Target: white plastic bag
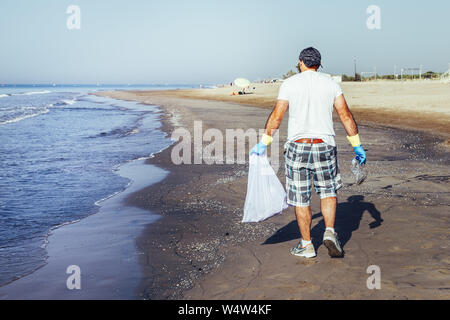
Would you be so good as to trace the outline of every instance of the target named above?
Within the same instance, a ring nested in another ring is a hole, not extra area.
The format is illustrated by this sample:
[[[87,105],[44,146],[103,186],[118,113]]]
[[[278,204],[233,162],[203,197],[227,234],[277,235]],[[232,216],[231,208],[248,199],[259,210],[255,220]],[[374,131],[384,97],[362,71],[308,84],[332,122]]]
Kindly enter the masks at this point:
[[[244,214],[243,223],[252,222],[260,222],[280,213],[288,207],[286,200],[286,193],[284,189],[269,162],[267,156],[259,156],[254,154],[250,156],[247,194],[244,207]]]

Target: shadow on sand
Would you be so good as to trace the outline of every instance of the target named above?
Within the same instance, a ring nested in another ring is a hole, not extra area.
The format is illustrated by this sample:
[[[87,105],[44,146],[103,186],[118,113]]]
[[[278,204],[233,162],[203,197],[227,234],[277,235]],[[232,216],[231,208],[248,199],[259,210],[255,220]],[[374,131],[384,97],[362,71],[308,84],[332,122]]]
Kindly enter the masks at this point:
[[[346,243],[350,240],[353,232],[359,229],[360,223],[363,215],[367,210],[374,220],[369,225],[371,229],[376,228],[382,224],[383,220],[381,217],[381,213],[376,209],[375,205],[369,202],[364,202],[364,196],[360,195],[356,195],[348,197],[347,202],[338,204],[336,218],[335,229],[339,236],[340,242],[343,248]],[[273,235],[266,240],[262,245],[280,243],[289,241],[300,238],[299,228],[296,219],[280,229]],[[323,219],[313,227],[311,231],[312,240],[315,248],[319,248],[322,244],[323,233],[325,232],[325,225]],[[323,217],[322,216],[321,212],[312,216],[313,220]]]

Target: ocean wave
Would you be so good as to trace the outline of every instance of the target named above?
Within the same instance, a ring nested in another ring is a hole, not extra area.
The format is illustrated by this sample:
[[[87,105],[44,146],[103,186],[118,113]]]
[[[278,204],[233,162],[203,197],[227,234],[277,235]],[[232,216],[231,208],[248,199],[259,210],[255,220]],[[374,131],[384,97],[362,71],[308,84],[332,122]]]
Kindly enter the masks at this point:
[[[108,132],[102,132],[96,135],[88,137],[90,138],[109,137],[111,136],[124,137],[132,135],[137,134],[140,132],[139,127],[131,127],[133,128],[128,127],[125,127],[121,128],[117,128],[112,130]]]
[[[22,120],[38,116],[44,114],[48,113],[50,110],[46,108],[43,108],[34,113],[23,113],[9,119],[3,119],[5,120],[0,119],[0,125],[4,125],[5,124],[18,122]]]
[[[45,90],[43,91],[33,91],[17,93],[6,94],[9,96],[27,96],[31,95],[48,94],[53,92],[51,91]]]
[[[139,128],[135,128],[131,130],[126,133],[126,135],[131,135],[139,133]]]
[[[67,105],[71,105],[75,104],[77,100],[75,99],[71,99],[73,100],[62,100],[62,102],[63,102]]]
[[[75,219],[77,220],[62,223],[58,225],[51,227],[50,229],[44,237],[44,238],[41,245],[40,244],[40,248],[45,249],[48,245],[49,241],[49,237],[54,233],[52,232],[62,227],[70,225],[75,224],[81,221],[81,219]]]
[[[126,186],[122,188],[122,190],[116,192],[110,195],[95,202],[96,207],[97,206],[101,206],[102,203],[114,197],[123,192],[127,189],[132,185],[133,181],[130,180]],[[117,170],[112,170],[114,171],[118,171],[120,166],[121,165],[117,166]]]
[[[63,100],[62,100],[58,102],[54,103],[48,106],[53,107],[64,106],[71,105],[75,104],[77,101],[77,99],[68,100],[67,99]]]
[[[11,96],[8,94],[0,94],[0,98]]]
[[[52,92],[47,90],[46,90],[44,91],[34,91],[22,93],[19,95],[30,95],[43,94],[47,94]]]

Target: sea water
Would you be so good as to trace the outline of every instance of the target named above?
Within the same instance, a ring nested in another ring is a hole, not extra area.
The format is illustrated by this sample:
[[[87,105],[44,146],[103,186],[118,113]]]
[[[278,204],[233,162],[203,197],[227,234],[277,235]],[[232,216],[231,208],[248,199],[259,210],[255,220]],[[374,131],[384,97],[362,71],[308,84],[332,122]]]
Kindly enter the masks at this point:
[[[170,145],[171,141],[161,129],[159,107],[92,96],[89,92],[98,91],[99,87],[73,86],[4,86],[0,88],[0,285],[13,281],[44,265],[46,260],[46,239],[51,230],[82,219],[97,212],[101,201],[125,189],[129,184],[130,180],[115,173],[119,165],[135,159],[145,158],[160,151]],[[152,86],[135,88],[111,86],[105,90],[122,89],[173,89],[194,86],[178,86],[168,87]]]

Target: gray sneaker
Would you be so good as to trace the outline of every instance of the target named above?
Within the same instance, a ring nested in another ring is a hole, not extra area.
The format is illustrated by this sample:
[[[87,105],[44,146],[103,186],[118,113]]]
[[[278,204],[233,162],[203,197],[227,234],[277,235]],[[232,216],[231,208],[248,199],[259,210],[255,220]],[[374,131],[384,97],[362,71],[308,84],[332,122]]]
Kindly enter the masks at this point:
[[[291,254],[297,256],[301,257],[310,258],[316,257],[316,253],[313,244],[310,244],[304,247],[302,247],[302,241],[300,241],[297,246],[293,248],[290,250]]]
[[[341,247],[340,243],[338,239],[337,233],[333,233],[332,231],[327,230],[324,234],[323,243],[328,250],[330,257],[335,258],[342,257],[343,255],[343,251]]]

